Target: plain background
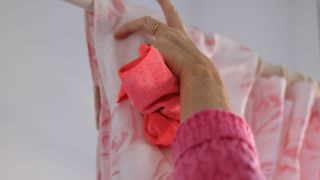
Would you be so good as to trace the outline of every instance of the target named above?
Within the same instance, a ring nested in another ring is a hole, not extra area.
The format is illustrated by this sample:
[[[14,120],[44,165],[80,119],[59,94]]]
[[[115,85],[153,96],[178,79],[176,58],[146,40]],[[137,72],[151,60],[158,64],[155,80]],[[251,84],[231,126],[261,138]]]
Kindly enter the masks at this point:
[[[14,1],[2,1],[0,7],[0,40],[0,85],[0,180],[7,180],[91,180],[95,179],[95,167],[96,133],[94,119],[92,84],[88,60],[84,30],[84,15],[81,9],[61,1],[34,0],[28,1]],[[264,58],[273,63],[285,65],[297,71],[307,73],[320,80],[319,35],[316,0],[178,0],[174,1],[188,25],[194,25],[207,32],[218,32],[243,44],[260,53]],[[158,9],[156,2],[152,0],[132,0],[153,8]]]

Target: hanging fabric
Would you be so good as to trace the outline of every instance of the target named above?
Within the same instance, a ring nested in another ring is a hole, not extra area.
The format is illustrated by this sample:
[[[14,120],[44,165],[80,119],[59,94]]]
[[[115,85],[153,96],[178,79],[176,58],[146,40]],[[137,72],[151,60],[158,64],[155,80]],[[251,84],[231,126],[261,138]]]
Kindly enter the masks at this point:
[[[245,118],[253,131],[262,170],[267,179],[318,179],[320,170],[320,145],[316,138],[320,136],[320,99],[316,97],[312,86],[306,82],[288,86],[283,78],[278,77],[262,78],[255,76],[259,55],[248,48],[218,34],[205,34],[195,28],[188,28],[189,35],[198,48],[215,64],[225,83],[229,96],[233,112]],[[152,42],[153,38],[136,33],[127,39],[119,41],[114,38],[114,33],[120,26],[129,21],[147,15],[163,21],[163,16],[146,8],[118,0],[94,0],[94,12],[86,12],[86,27],[88,48],[93,80],[96,93],[96,109],[99,131],[97,153],[97,179],[101,180],[132,179],[146,180],[155,179],[169,179],[174,171],[170,148],[160,148],[146,140],[144,131],[143,116],[128,100],[117,102],[122,83],[118,73],[119,69],[138,57],[138,50],[141,43]]]

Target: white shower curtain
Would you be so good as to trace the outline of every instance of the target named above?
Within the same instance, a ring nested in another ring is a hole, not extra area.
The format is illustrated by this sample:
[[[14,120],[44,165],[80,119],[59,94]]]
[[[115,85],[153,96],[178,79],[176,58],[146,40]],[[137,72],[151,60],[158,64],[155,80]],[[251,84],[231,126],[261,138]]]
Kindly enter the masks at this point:
[[[255,73],[259,58],[259,55],[244,46],[217,34],[205,34],[194,28],[189,28],[189,35],[202,52],[208,56],[217,67],[226,85],[234,113],[245,117],[253,132],[262,170],[267,179],[290,179],[316,180],[320,178],[320,141],[316,139],[320,136],[320,97],[316,97],[315,90],[312,85],[306,82],[298,82],[294,84],[287,84],[283,77],[257,77]],[[149,15],[163,21],[163,16],[146,8],[140,7],[118,0],[94,0],[94,12],[86,12],[86,28],[90,62],[94,84],[99,95],[97,101],[97,112],[99,128],[97,159],[97,169],[98,179],[104,180],[115,179],[137,179],[141,180],[160,179],[169,179],[174,169],[169,149],[161,149],[148,143],[143,136],[143,122],[142,115],[135,110],[128,101],[116,103],[119,90],[121,83],[117,73],[119,68],[136,57],[139,44],[151,38],[136,34],[127,39],[120,41],[115,40],[113,36],[115,30],[128,21],[142,16]]]

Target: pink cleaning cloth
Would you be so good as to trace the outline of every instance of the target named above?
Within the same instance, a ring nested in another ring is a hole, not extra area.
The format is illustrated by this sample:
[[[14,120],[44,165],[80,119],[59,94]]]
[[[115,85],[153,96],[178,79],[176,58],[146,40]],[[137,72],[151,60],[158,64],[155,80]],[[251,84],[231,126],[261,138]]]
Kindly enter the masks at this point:
[[[165,64],[164,59],[160,52],[154,47],[142,44],[139,50],[139,57],[133,61],[125,65],[119,69],[118,73],[122,82],[122,83],[117,102],[120,102],[128,98],[133,106],[141,113],[143,114],[144,120],[144,137],[152,144],[158,145],[160,147],[169,147],[172,143],[177,128],[179,124],[180,110],[179,82],[177,79]]]

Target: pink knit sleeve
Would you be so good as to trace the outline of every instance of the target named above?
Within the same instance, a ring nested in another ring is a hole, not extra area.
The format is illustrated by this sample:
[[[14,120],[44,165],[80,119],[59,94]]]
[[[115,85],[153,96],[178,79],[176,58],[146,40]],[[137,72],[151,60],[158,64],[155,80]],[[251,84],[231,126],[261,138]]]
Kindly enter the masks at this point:
[[[192,180],[196,179],[207,180],[217,179],[221,180],[228,179],[244,179],[248,180],[255,179],[264,179],[259,167],[256,151],[251,130],[243,119],[231,113],[215,109],[206,109],[193,115],[179,127],[173,145],[173,157],[175,165],[173,180]]]

